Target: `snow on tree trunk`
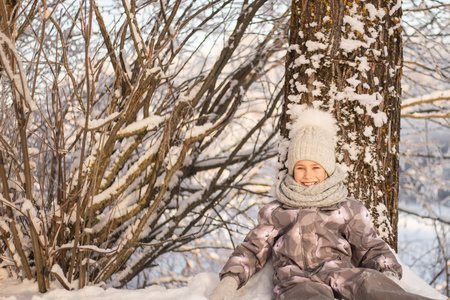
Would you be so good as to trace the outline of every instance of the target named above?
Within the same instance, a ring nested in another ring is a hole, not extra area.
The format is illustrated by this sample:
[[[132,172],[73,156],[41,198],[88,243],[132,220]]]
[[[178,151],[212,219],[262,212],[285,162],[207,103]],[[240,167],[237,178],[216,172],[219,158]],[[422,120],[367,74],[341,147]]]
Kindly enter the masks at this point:
[[[295,106],[304,104],[313,105],[334,111],[340,128],[340,140],[338,144],[338,161],[348,172],[347,183],[351,196],[363,201],[372,213],[374,224],[380,235],[396,250],[397,233],[398,175],[398,150],[400,123],[400,85],[402,61],[401,34],[401,1],[305,1],[294,0],[292,4],[289,49],[286,62],[286,98],[282,120],[281,132],[286,146],[289,129],[290,118],[295,117]]]

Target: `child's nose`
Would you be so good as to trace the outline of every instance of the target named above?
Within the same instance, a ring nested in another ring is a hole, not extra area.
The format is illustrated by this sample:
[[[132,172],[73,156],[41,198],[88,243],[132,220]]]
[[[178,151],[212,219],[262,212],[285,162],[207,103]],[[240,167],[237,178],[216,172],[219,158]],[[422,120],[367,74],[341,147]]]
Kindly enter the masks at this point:
[[[310,170],[305,170],[305,177],[308,178],[312,175],[310,174],[312,174]]]

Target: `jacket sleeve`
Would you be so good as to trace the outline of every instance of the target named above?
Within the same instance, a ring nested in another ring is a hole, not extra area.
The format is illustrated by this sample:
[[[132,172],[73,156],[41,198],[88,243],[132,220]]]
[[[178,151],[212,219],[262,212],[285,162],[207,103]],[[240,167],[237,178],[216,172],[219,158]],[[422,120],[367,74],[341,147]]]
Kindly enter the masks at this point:
[[[257,271],[262,268],[267,260],[270,256],[272,247],[278,235],[278,231],[273,224],[272,219],[272,212],[280,205],[276,202],[271,202],[262,208],[258,215],[258,225],[248,233],[243,242],[238,245],[231,255],[229,259],[220,273],[220,278],[227,276],[232,276],[239,281],[239,288],[246,284],[251,276]]]
[[[391,271],[397,274],[401,279],[402,275],[402,268],[395,256],[385,241],[378,237],[376,232],[372,224],[370,213],[363,204],[357,201],[353,201],[352,205],[350,207],[350,219],[347,228],[347,238],[352,248],[352,261],[355,266],[359,267],[375,269],[381,272],[387,271]]]

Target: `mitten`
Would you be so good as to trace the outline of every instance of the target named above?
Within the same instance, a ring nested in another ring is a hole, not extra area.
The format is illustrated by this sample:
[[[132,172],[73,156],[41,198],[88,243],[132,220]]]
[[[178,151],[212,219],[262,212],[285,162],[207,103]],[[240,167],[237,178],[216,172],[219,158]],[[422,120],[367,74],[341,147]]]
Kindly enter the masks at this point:
[[[388,271],[390,270],[386,271],[383,271],[383,275],[384,275],[390,279],[397,283],[400,281],[399,275],[396,273],[392,271]]]
[[[233,296],[237,290],[238,286],[238,283],[236,279],[230,276],[226,276],[221,280],[219,284],[213,291],[210,295],[208,299],[211,300],[229,300],[233,299]]]

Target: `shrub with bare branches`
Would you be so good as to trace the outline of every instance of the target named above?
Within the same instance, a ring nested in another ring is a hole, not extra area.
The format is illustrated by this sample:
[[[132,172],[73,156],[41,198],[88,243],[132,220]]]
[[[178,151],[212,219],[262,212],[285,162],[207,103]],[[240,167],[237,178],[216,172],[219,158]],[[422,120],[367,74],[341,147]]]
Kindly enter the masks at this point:
[[[143,270],[155,264],[159,257],[209,233],[231,221],[218,218],[218,203],[240,202],[253,192],[269,188],[258,173],[265,160],[276,155],[277,116],[282,92],[282,60],[287,12],[280,10],[276,1],[152,1],[137,3],[124,0],[107,7],[93,1],[44,1],[18,2],[8,24],[9,34],[1,34],[2,96],[0,171],[2,182],[2,261],[18,276],[37,279],[41,293],[46,291],[53,277],[69,289],[105,281],[114,286],[123,286]],[[234,210],[235,217],[246,212]]]

